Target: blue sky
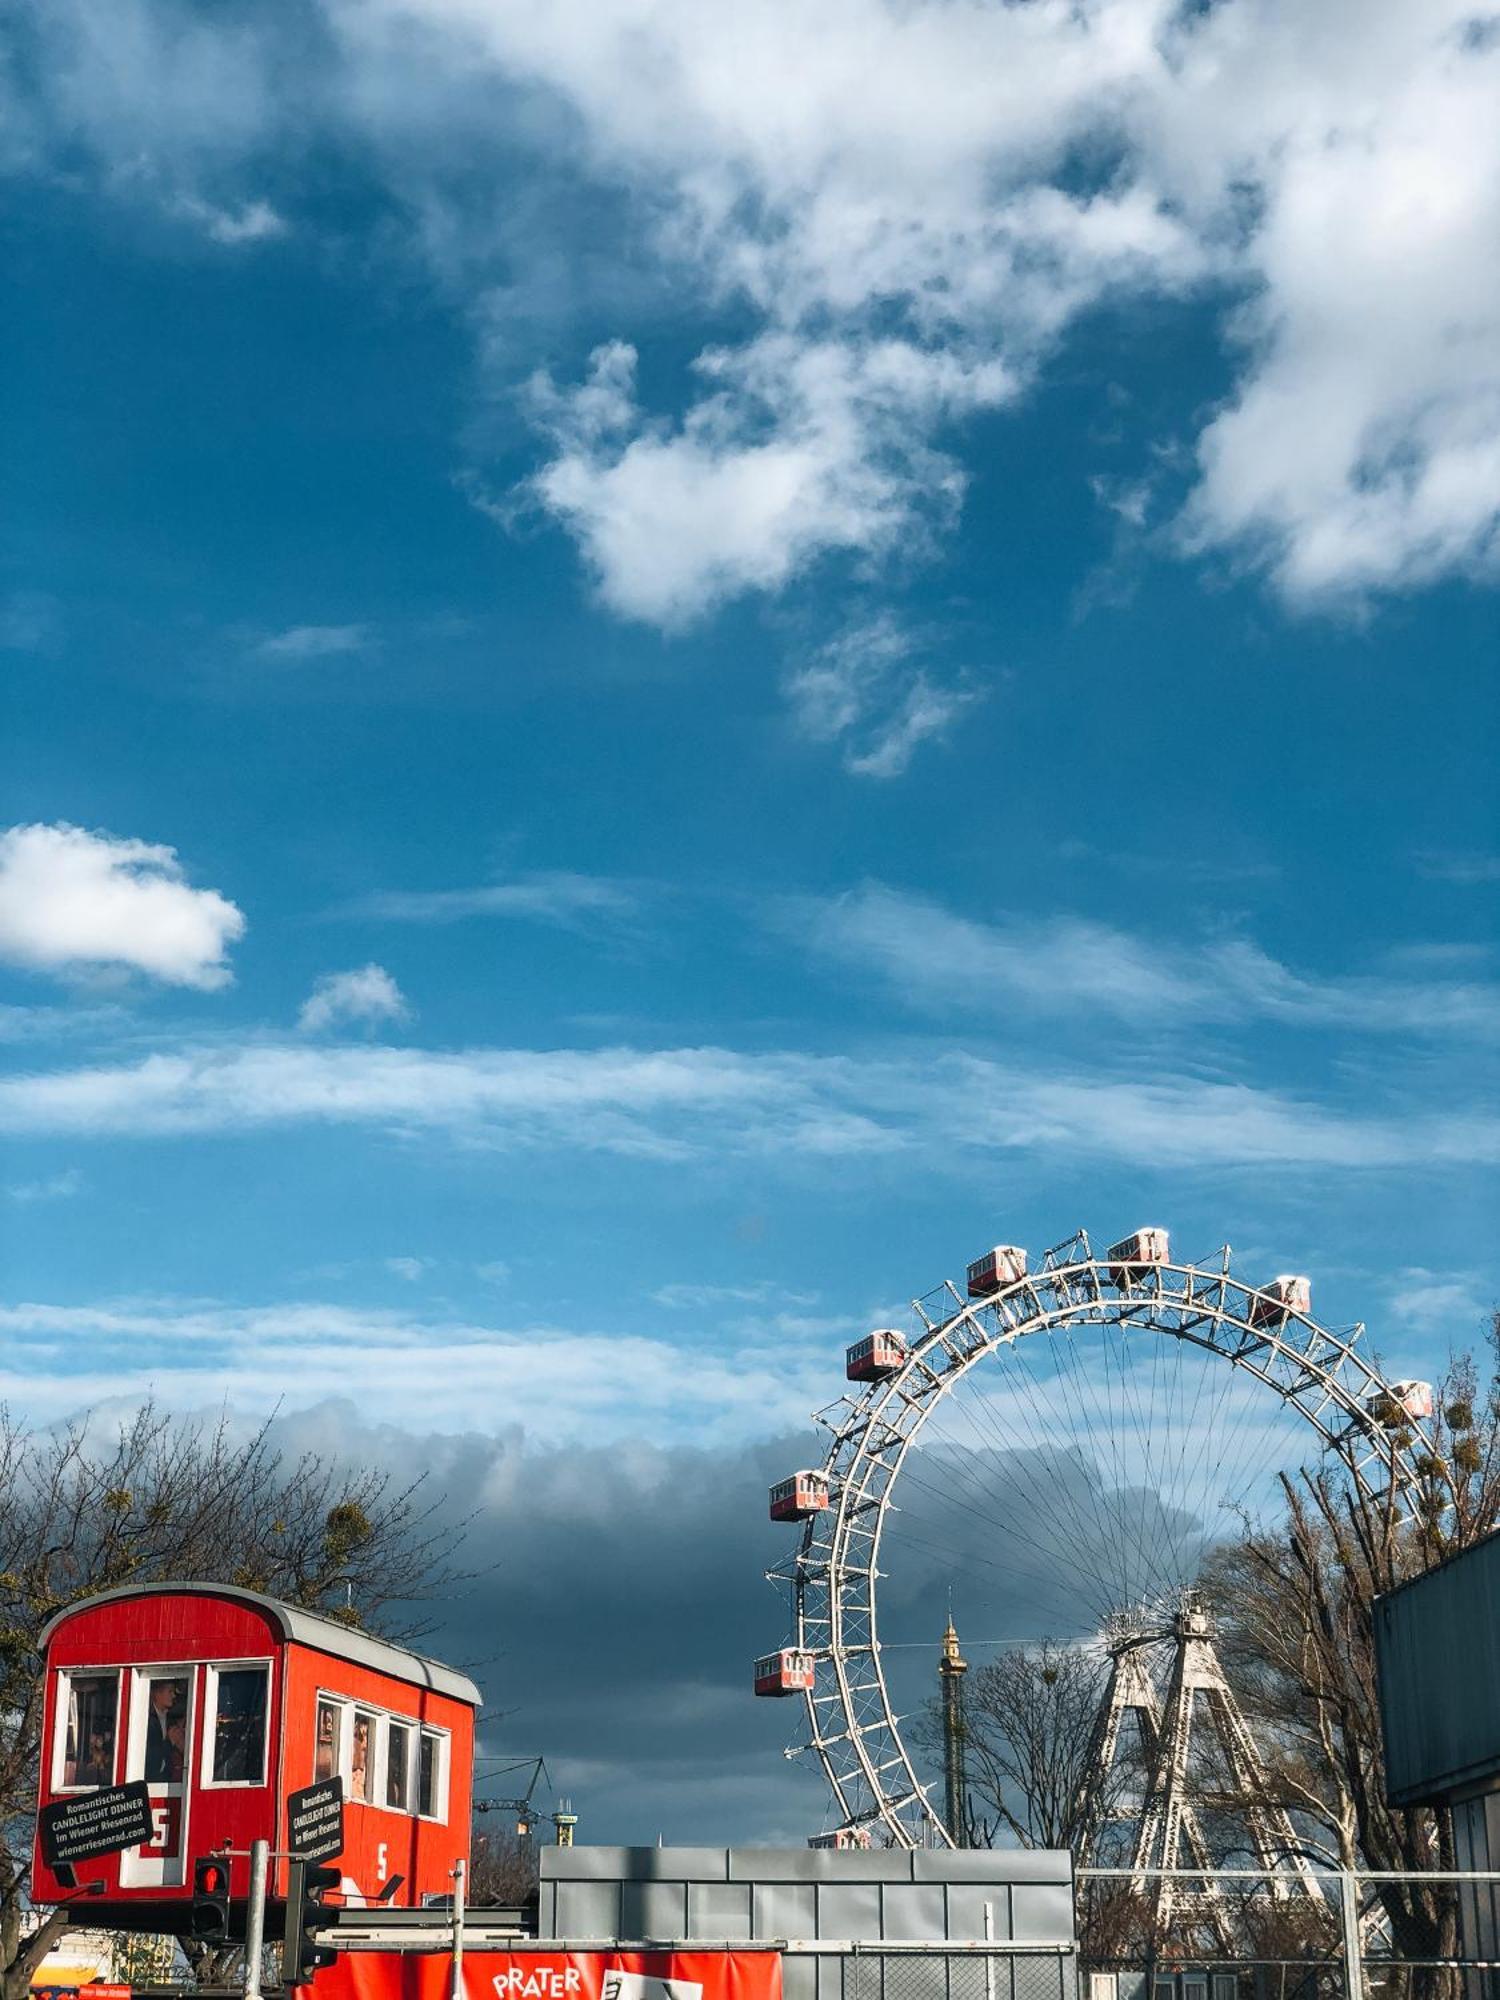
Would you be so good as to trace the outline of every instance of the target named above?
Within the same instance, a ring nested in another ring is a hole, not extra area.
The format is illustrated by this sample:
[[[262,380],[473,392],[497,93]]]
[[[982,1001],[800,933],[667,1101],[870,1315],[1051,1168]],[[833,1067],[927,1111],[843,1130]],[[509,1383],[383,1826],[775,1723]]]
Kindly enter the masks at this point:
[[[1253,1269],[1309,1271],[1323,1317],[1353,1322],[1405,1373],[1476,1337],[1496,1293],[1496,554],[1500,499],[1497,36],[1470,8],[1098,0],[1079,8],[844,0],[812,24],[777,0],[739,10],[432,0],[256,6],[57,0],[15,12],[4,79],[6,211],[3,824],[0,879],[5,1395],[42,1422],[156,1391],[180,1409],[284,1410],[290,1435],[433,1468],[507,1556],[493,1598],[451,1612],[454,1648],[500,1637],[493,1740],[548,1753],[601,1837],[800,1835],[822,1796],[777,1759],[781,1726],[743,1699],[745,1654],[778,1637],[760,1485],[839,1384],[841,1345],[998,1239],[1031,1245],[1160,1220],[1189,1252],[1231,1241]],[[633,1621],[655,1620],[649,1663],[622,1681],[597,1637]],[[577,1640],[566,1686],[530,1633],[545,1619]]]

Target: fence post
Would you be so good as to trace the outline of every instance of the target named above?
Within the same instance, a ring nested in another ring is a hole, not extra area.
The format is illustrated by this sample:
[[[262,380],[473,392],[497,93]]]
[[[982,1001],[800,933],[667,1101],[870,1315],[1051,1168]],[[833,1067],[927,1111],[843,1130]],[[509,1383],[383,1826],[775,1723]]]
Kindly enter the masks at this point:
[[[452,1961],[451,2000],[465,2000],[463,1976],[466,1870],[465,1860],[459,1857],[452,1872],[453,1886],[452,1905]]]
[[[1344,1867],[1340,1872],[1340,1901],[1345,2000],[1365,2000],[1361,1953],[1358,1877],[1354,1870]]]
[[[246,1920],[246,1933],[243,1987],[243,2000],[262,2000],[262,1962],[269,1865],[269,1843],[264,1840],[253,1840],[250,1850],[250,1873]]]

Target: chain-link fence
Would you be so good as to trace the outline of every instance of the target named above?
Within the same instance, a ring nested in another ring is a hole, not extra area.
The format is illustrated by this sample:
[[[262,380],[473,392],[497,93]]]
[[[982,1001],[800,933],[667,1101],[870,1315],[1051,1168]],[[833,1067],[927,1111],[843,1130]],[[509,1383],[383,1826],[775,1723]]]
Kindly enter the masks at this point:
[[[1500,1960],[1492,1919],[1500,1903],[1500,1874],[1467,1871],[1379,1872],[1304,1866],[1296,1877],[1239,1869],[1213,1871],[1080,1869],[1077,1898],[1081,2000],[1500,2000]]]
[[[1028,1949],[1010,1945],[945,1950],[942,1942],[901,1952],[854,1950],[842,1956],[842,2000],[1078,2000],[1073,1953],[1056,1946]]]

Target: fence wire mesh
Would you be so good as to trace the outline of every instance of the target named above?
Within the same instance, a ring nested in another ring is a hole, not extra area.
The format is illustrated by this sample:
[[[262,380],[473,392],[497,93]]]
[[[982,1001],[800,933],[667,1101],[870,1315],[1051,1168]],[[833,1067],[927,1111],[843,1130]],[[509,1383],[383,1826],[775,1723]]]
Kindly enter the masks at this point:
[[[859,1952],[844,1958],[842,2000],[1077,2000],[1073,1955],[1054,1951],[1019,1952],[948,1953],[937,1943],[930,1951],[897,1953]]]

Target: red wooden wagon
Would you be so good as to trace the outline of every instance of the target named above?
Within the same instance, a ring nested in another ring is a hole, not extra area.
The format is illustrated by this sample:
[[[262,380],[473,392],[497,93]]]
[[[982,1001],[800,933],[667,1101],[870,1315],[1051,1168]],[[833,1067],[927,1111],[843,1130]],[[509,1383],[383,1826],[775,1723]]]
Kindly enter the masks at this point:
[[[245,1589],[216,1584],[122,1587],[59,1612],[48,1625],[40,1805],[134,1780],[147,1783],[156,1833],[152,1843],[77,1864],[78,1885],[104,1884],[83,1906],[92,1921],[162,1930],[192,1903],[192,1860],[227,1847],[245,1851],[255,1838],[286,1849],[286,1797],[322,1778],[342,1776],[345,1800],[344,1901],[416,1907],[451,1893],[453,1864],[469,1852],[476,1686],[459,1672],[340,1623]],[[38,1844],[31,1894],[40,1903],[75,1893],[46,1866]],[[232,1859],[231,1896],[240,1901],[248,1891],[248,1862],[241,1852]],[[284,1862],[272,1864],[271,1893],[284,1894]]]

